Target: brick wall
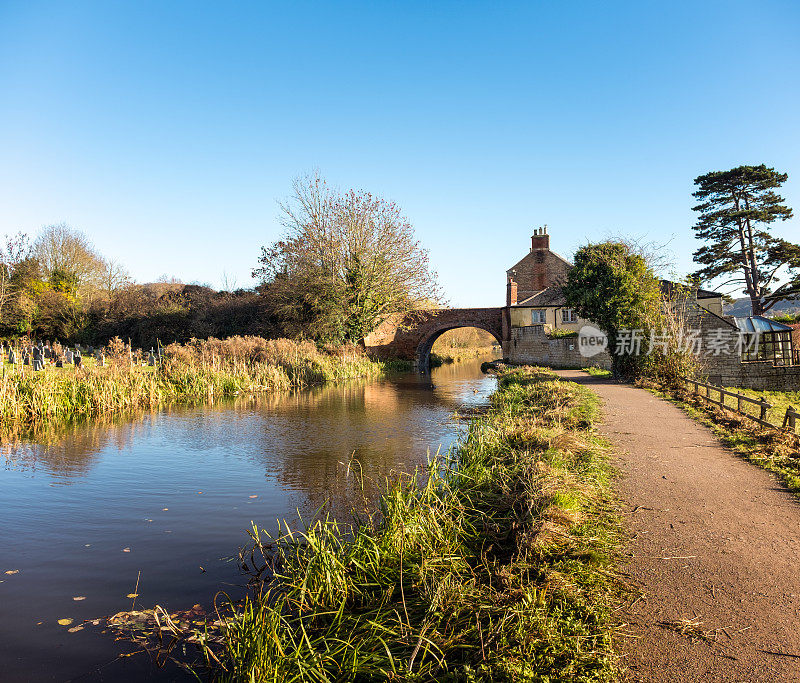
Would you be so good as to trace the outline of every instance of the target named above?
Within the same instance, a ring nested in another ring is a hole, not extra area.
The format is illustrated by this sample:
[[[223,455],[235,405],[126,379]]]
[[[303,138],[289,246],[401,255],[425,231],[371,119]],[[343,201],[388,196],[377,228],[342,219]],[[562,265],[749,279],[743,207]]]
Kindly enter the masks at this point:
[[[507,338],[507,308],[473,308],[471,309],[437,309],[414,311],[402,316],[394,316],[387,320],[365,338],[364,343],[367,350],[381,357],[415,360],[426,367],[432,343],[445,331],[462,327],[474,327],[488,331],[500,342]]]
[[[528,254],[508,272],[509,277],[512,277],[517,284],[517,300],[520,301],[548,287],[565,284],[569,270],[571,266],[547,248],[538,248]]]

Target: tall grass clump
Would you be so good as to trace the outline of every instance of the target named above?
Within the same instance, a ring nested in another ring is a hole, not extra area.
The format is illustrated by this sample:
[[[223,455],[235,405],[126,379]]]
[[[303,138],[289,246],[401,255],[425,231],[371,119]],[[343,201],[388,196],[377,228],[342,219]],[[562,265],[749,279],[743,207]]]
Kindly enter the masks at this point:
[[[301,533],[289,531],[276,539],[254,530],[251,552],[264,560],[258,575],[270,575],[243,603],[230,603],[221,646],[206,646],[207,659],[218,681],[458,680],[463,681],[605,681],[614,679],[617,660],[612,646],[613,606],[618,596],[618,583],[612,577],[620,531],[609,485],[611,471],[605,447],[591,430],[598,415],[598,398],[581,386],[561,381],[550,371],[525,367],[503,373],[486,416],[474,419],[460,448],[445,459],[431,461],[427,472],[405,477],[386,487],[377,513],[345,526],[330,519],[318,520]]]
[[[44,421],[98,416],[134,409],[158,407],[172,401],[207,400],[249,392],[276,391],[379,375],[383,366],[372,361],[358,347],[349,346],[318,349],[312,342],[297,342],[285,339],[269,340],[257,337],[233,337],[228,339],[193,340],[184,345],[174,344],[166,347],[163,361],[154,367],[142,367],[126,351],[108,349],[108,367],[98,367],[86,362],[84,367],[47,368],[40,372],[32,372],[29,367],[6,367],[0,379],[0,421],[5,424],[32,424]]]

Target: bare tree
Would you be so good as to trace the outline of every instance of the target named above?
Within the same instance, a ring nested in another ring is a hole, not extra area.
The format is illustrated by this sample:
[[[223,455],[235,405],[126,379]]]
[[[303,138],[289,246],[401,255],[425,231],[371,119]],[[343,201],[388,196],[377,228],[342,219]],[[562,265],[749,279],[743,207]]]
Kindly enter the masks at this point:
[[[435,272],[431,271],[428,253],[415,238],[413,227],[397,205],[367,192],[351,190],[344,193],[331,190],[317,173],[296,179],[293,184],[294,193],[290,201],[281,205],[286,232],[283,239],[263,248],[258,267],[252,273],[262,281],[262,291],[267,292],[277,314],[289,324],[292,333],[303,333],[311,336],[359,341],[390,315],[425,306],[442,299]]]
[[[237,288],[238,283],[235,275],[232,275],[223,270],[221,282],[221,290],[230,293],[234,292]]]
[[[38,261],[45,277],[52,281],[56,278],[63,278],[74,281],[78,294],[90,300],[96,291],[102,289],[106,267],[103,258],[99,255],[86,235],[64,223],[46,226],[33,243],[32,254]]]
[[[127,287],[132,284],[132,280],[127,270],[115,259],[104,260],[103,283],[103,290],[109,301],[110,301],[119,290]]]
[[[12,236],[5,235],[4,242],[0,247],[0,321],[2,321],[8,304],[15,294],[15,285],[13,277],[16,266],[26,258],[30,250],[29,236],[21,232]]]

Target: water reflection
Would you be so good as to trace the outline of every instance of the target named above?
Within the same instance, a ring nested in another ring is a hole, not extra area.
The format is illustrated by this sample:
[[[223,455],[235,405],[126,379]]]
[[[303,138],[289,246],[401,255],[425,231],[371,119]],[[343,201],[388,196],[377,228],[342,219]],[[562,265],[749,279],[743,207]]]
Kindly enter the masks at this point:
[[[361,471],[370,496],[376,482],[425,462],[428,450],[447,449],[460,435],[464,426],[449,419],[455,409],[484,402],[493,385],[475,362],[439,368],[429,377],[409,375],[383,381],[322,388],[289,394],[247,397],[211,406],[184,407],[40,433],[26,440],[7,439],[0,449],[4,470],[0,472],[0,505],[5,513],[0,532],[0,655],[4,662],[3,680],[61,680],[89,673],[99,662],[113,660],[120,646],[86,630],[72,635],[56,625],[57,618],[87,619],[129,608],[128,595],[141,571],[140,601],[179,609],[197,602],[207,604],[217,590],[242,581],[229,557],[245,539],[243,531],[254,520],[271,529],[279,517],[294,523],[298,511],[306,518],[323,505],[340,517],[362,504]],[[113,680],[171,679],[175,676],[127,660],[114,666]],[[72,596],[87,596],[85,601],[74,602]],[[2,574],[17,568],[20,574]]]

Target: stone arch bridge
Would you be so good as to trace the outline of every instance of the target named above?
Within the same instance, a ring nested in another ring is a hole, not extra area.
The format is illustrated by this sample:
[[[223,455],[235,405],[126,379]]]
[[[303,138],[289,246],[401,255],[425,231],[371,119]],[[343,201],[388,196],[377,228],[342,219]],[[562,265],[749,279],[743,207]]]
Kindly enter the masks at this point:
[[[389,357],[413,360],[420,371],[427,372],[430,367],[430,354],[433,344],[444,332],[461,327],[475,327],[491,333],[506,351],[509,335],[508,307],[489,308],[438,309],[414,311],[402,316],[397,316],[387,320],[365,338],[365,345],[368,350],[382,357]]]

